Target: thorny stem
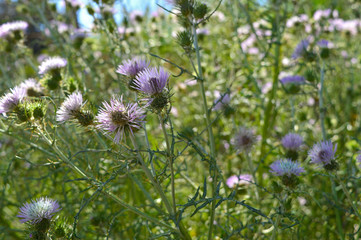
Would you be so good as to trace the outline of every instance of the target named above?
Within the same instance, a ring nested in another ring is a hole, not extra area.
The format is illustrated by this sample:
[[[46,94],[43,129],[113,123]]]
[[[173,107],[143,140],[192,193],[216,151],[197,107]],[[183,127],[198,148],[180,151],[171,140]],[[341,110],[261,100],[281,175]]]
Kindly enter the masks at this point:
[[[41,136],[48,145],[53,148],[53,149],[59,156],[62,161],[66,163],[75,171],[83,177],[88,180],[90,184],[94,187],[100,188],[98,187],[96,183],[97,181],[91,177],[88,176],[84,171],[79,168],[67,158],[63,152],[57,147],[56,143],[51,141],[44,133],[40,127],[41,126],[37,126],[39,132]],[[163,226],[175,232],[179,232],[179,230],[173,227],[150,216],[145,213],[140,211],[136,208],[130,205],[129,205],[118,197],[109,191],[104,189],[102,189],[102,193],[112,199],[116,202],[123,207],[136,214],[156,224],[156,225]]]
[[[165,204],[166,208],[168,212],[171,216],[174,222],[176,223],[176,215],[175,217],[176,212],[173,212],[173,209],[170,204],[169,201],[166,196],[158,182],[154,178],[150,171],[146,165],[141,155],[140,156],[139,148],[133,135],[129,134],[131,140],[134,147],[137,152],[137,156],[142,168],[145,173],[147,177],[152,183],[156,190],[158,192],[162,199]],[[181,221],[180,223],[179,221],[179,231],[181,232],[181,236],[183,239],[190,240],[191,238],[185,228]]]
[[[198,39],[196,31],[196,23],[192,23],[192,30],[194,42],[194,47],[196,52],[198,69],[198,80],[200,87],[203,100],[203,105],[206,117],[206,123],[208,127],[209,139],[210,143],[211,155],[211,162],[213,166],[210,167],[214,169],[212,184],[213,182],[213,197],[215,197],[218,178],[218,173],[216,168],[217,164],[216,158],[215,143],[211,122],[210,115],[208,108],[204,85],[204,78],[202,70],[201,61],[200,50],[198,44]],[[210,240],[212,239],[214,222],[215,216],[215,209],[216,201],[213,199],[211,207],[211,217],[209,225],[208,239]]]
[[[172,194],[173,212],[175,213],[177,212],[176,208],[175,193],[175,180],[173,164],[173,159],[170,145],[168,137],[164,123],[163,119],[160,113],[158,115],[160,123],[162,127],[163,133],[166,143],[168,159],[170,167],[171,173],[171,190]]]

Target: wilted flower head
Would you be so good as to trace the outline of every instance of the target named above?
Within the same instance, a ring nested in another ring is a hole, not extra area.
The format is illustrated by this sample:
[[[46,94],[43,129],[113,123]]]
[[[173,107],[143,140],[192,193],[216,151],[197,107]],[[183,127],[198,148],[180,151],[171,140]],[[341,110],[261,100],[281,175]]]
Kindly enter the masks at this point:
[[[234,137],[231,142],[233,146],[237,149],[237,152],[249,152],[256,141],[256,138],[254,134],[253,135],[253,131],[244,127],[240,127],[239,130]]]
[[[305,78],[302,76],[294,75],[296,76],[287,76],[281,79],[280,81],[283,85],[290,84],[304,84],[305,82]]]
[[[226,183],[229,188],[233,188],[238,185],[246,185],[250,183],[253,179],[252,175],[248,174],[242,174],[238,176],[236,175],[234,175],[232,176],[227,179]]]
[[[30,78],[24,81],[24,82],[20,84],[20,87],[24,89],[27,96],[34,97],[42,95],[43,90],[44,90],[40,83],[35,80],[36,79]]]
[[[64,68],[67,64],[67,60],[60,57],[51,57],[43,61],[39,67],[39,74],[44,74],[54,69],[59,69]]]
[[[57,112],[56,119],[59,122],[63,123],[68,120],[73,118],[77,118],[81,112],[81,109],[84,104],[83,101],[82,95],[81,93],[77,91],[68,96],[66,100],[63,102],[61,106]]]
[[[0,38],[3,38],[7,36],[13,32],[16,31],[23,31],[28,27],[28,23],[24,21],[13,21],[15,22],[10,22],[0,25]]]
[[[124,60],[121,65],[119,65],[116,71],[117,73],[133,78],[135,78],[139,72],[140,72],[147,68],[150,64],[150,62],[140,58],[134,58],[130,60]]]
[[[19,220],[23,223],[27,222],[31,222],[33,224],[41,222],[44,219],[51,220],[55,213],[61,210],[57,201],[55,200],[50,199],[46,197],[42,197],[29,203],[26,203],[20,208],[19,215],[16,216],[22,219]]]
[[[283,176],[285,175],[289,177],[292,175],[299,176],[303,171],[304,173],[304,168],[300,166],[301,165],[297,162],[290,159],[281,159],[272,163],[270,166],[271,169],[270,172],[277,176]]]
[[[26,95],[25,89],[18,86],[10,90],[11,92],[4,95],[0,100],[0,113],[6,113],[12,111],[21,101]]]
[[[122,98],[111,98],[110,103],[106,102],[103,102],[103,106],[96,117],[97,121],[97,128],[104,131],[108,133],[115,133],[114,142],[117,143],[122,140],[125,132],[128,131],[133,135],[136,130],[140,129],[141,125],[144,121],[142,120],[145,118],[144,111],[137,103],[129,104],[125,105]]]
[[[334,161],[337,148],[337,143],[334,148],[332,143],[329,139],[328,141],[322,141],[315,144],[312,149],[308,153],[312,163],[314,163],[322,165],[328,170],[332,170],[336,168],[337,166],[336,162]],[[329,169],[330,166],[333,169]]]
[[[307,50],[307,46],[308,47],[310,43],[309,40],[305,39],[303,39],[296,47],[292,55],[292,58],[295,59],[296,59],[304,55],[304,54]]]
[[[298,150],[303,143],[303,138],[299,134],[293,133],[289,133],[282,138],[282,143],[283,147],[289,150]]]
[[[222,96],[217,99],[216,99],[214,108],[213,109],[217,111],[217,110],[221,110],[221,109],[229,104],[231,99],[230,100],[230,96],[227,92],[226,94]]]

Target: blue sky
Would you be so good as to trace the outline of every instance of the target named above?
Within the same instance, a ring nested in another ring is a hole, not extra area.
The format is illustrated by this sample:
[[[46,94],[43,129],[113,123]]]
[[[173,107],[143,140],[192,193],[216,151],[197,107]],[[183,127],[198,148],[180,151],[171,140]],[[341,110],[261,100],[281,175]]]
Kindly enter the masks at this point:
[[[117,14],[115,15],[115,19],[117,23],[120,23],[122,18],[122,7],[120,3],[121,2],[123,3],[129,13],[130,12],[136,10],[144,12],[148,6],[151,12],[157,11],[158,5],[157,7],[157,3],[163,6],[167,6],[164,0],[121,0],[123,1],[117,1],[115,5],[113,6],[117,9],[119,9]],[[90,16],[85,8],[79,10],[78,15],[79,22],[81,26],[85,28],[89,28],[92,24],[93,20],[92,16]],[[62,6],[62,0],[53,0],[53,2],[56,2],[59,11],[63,11]],[[93,1],[85,0],[80,0],[85,4],[87,4]]]

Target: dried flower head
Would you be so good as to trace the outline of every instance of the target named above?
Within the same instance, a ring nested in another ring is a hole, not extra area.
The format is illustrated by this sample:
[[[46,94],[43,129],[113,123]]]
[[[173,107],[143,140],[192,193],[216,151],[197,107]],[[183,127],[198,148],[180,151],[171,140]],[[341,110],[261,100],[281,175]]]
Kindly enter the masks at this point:
[[[244,127],[240,127],[238,131],[234,137],[231,142],[233,146],[237,149],[237,152],[249,152],[256,141],[256,138],[252,130],[248,129]]]
[[[77,118],[81,113],[81,109],[84,104],[82,95],[81,93],[77,91],[68,96],[61,106],[57,112],[56,119],[59,122],[63,123],[68,120],[71,119]]]
[[[2,113],[6,113],[11,111],[14,110],[15,107],[18,106],[21,101],[26,95],[25,89],[18,86],[10,90],[11,92],[4,95],[0,100],[0,114]]]
[[[337,164],[335,160],[335,155],[337,148],[337,143],[334,148],[332,143],[329,139],[328,141],[321,141],[315,144],[308,154],[310,158],[312,163],[314,163],[319,164],[324,166],[326,170],[333,170],[337,168]]]
[[[28,27],[28,23],[24,21],[13,21],[15,22],[10,22],[0,25],[0,38],[4,38],[11,34],[12,32],[19,31],[23,31]]]
[[[122,75],[127,76],[131,78],[135,78],[138,74],[140,72],[147,68],[150,64],[150,62],[140,58],[137,58],[137,57],[130,60],[126,60],[122,61],[122,64],[118,66],[116,72]]]
[[[60,57],[50,57],[43,61],[39,67],[39,74],[43,75],[44,74],[52,70],[64,68],[67,64],[67,60]]]
[[[32,78],[30,78],[26,80],[24,82],[20,84],[20,87],[24,89],[27,96],[32,97],[36,97],[44,95],[42,93],[44,89],[39,82]]]
[[[55,213],[61,210],[57,201],[46,197],[42,197],[29,203],[26,203],[20,208],[19,215],[16,216],[20,218],[20,222],[23,222],[21,223],[30,222],[31,224],[35,224],[40,222],[44,219],[51,220]]]
[[[110,103],[106,102],[103,102],[103,106],[96,117],[97,121],[97,128],[106,132],[107,133],[115,133],[114,142],[117,143],[123,139],[124,133],[129,131],[133,136],[134,132],[141,128],[141,124],[145,121],[142,120],[145,118],[144,111],[137,103],[130,103],[126,105],[123,102],[122,96],[121,98],[111,98]]]
[[[299,149],[303,143],[303,138],[299,134],[293,133],[289,133],[283,137],[282,140],[282,144],[285,149],[289,150],[293,150],[295,151]]]

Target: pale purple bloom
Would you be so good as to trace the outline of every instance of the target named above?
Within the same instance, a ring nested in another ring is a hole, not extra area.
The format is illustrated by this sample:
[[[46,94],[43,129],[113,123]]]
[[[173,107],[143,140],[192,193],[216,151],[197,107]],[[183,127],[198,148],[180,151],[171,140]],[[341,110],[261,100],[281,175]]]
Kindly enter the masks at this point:
[[[56,119],[59,122],[63,123],[69,119],[77,117],[80,112],[82,107],[85,103],[83,101],[82,95],[81,93],[77,91],[68,96],[66,100],[63,102],[61,106],[57,112]]]
[[[197,34],[200,35],[209,35],[210,33],[210,31],[208,29],[204,28],[198,28],[196,31]]]
[[[332,12],[332,10],[330,9],[326,9],[324,10],[318,10],[314,13],[313,18],[315,21],[319,21],[322,18],[326,18],[330,17],[330,16]]]
[[[246,185],[253,181],[253,179],[252,175],[248,174],[242,174],[238,176],[236,175],[234,175],[230,177],[226,180],[226,183],[229,188],[233,188],[238,185]]]
[[[166,72],[163,68],[159,68],[159,70],[156,69],[158,68],[147,68],[138,74],[138,75],[134,82],[134,88],[142,92],[151,96],[156,95],[162,93],[166,86],[168,82],[169,78],[169,73]]]
[[[20,84],[20,87],[24,89],[27,96],[36,96],[41,93],[44,89],[39,82],[32,78],[30,78],[24,81],[24,82]]]
[[[103,106],[96,117],[97,121],[97,128],[104,131],[109,134],[110,133],[115,133],[114,142],[117,143],[122,140],[125,132],[128,131],[133,135],[136,130],[140,129],[142,124],[145,117],[143,108],[139,107],[137,103],[128,103],[126,106],[123,102],[122,97],[120,98],[111,98],[110,103],[106,102],[103,102]]]
[[[118,73],[129,77],[134,78],[138,75],[137,74],[146,69],[150,64],[150,62],[140,58],[134,58],[130,60],[124,60],[121,65],[119,65],[116,71]]]
[[[134,22],[135,21],[140,20],[143,16],[144,15],[141,11],[135,10],[131,12],[130,15],[130,20]]]
[[[241,152],[246,151],[244,152],[249,152],[256,141],[256,138],[252,130],[248,129],[244,127],[240,127],[238,131],[235,135],[234,137],[231,141],[232,145],[234,146],[238,153]]]
[[[20,222],[24,223],[27,222],[31,222],[31,224],[35,224],[38,223],[44,219],[52,220],[51,219],[55,213],[61,210],[61,209],[57,201],[46,197],[42,197],[32,201],[30,203],[26,203],[20,208],[19,215],[16,216],[20,218]]]
[[[333,159],[334,161],[336,151],[337,149],[337,143],[334,148],[332,143],[329,139],[328,141],[322,141],[315,144],[308,154],[310,158],[312,163],[320,164],[325,165],[330,164]]]
[[[44,74],[54,69],[59,69],[64,68],[67,64],[67,60],[60,57],[50,57],[43,61],[39,67],[39,74]]]
[[[286,176],[290,177],[293,175],[298,176],[303,172],[305,171],[303,167],[301,167],[299,163],[297,161],[293,161],[290,159],[281,159],[274,162],[270,165],[271,170],[269,171],[273,174],[277,176]]]
[[[310,43],[309,40],[305,39],[303,39],[296,47],[291,57],[294,59],[296,59],[304,55],[304,54],[307,50],[307,46],[308,47]]]
[[[26,95],[25,89],[18,86],[17,86],[10,90],[11,92],[4,95],[0,100],[0,113],[4,114],[5,113],[12,111],[21,101]]]
[[[361,150],[360,152],[359,150],[358,155],[356,158],[356,159],[360,165],[361,163]]]
[[[7,36],[13,32],[16,31],[23,31],[28,27],[28,23],[24,21],[13,21],[15,22],[10,22],[0,25],[0,38],[3,38]]]
[[[304,84],[305,82],[305,78],[302,76],[294,75],[296,76],[289,76],[283,77],[280,81],[283,85],[290,84]]]
[[[213,109],[217,111],[222,109],[223,107],[227,106],[230,102],[230,96],[227,92],[225,95],[220,97],[214,102],[215,104],[214,108]]]
[[[67,0],[65,1],[71,5],[71,6],[75,8],[79,7],[79,8],[84,6],[84,3],[82,1],[78,0]]]
[[[298,150],[303,143],[303,137],[298,134],[293,133],[289,133],[283,137],[282,140],[282,144],[284,148],[291,150]]]
[[[322,39],[318,41],[317,44],[319,47],[324,48],[329,48],[330,42],[324,39]]]

